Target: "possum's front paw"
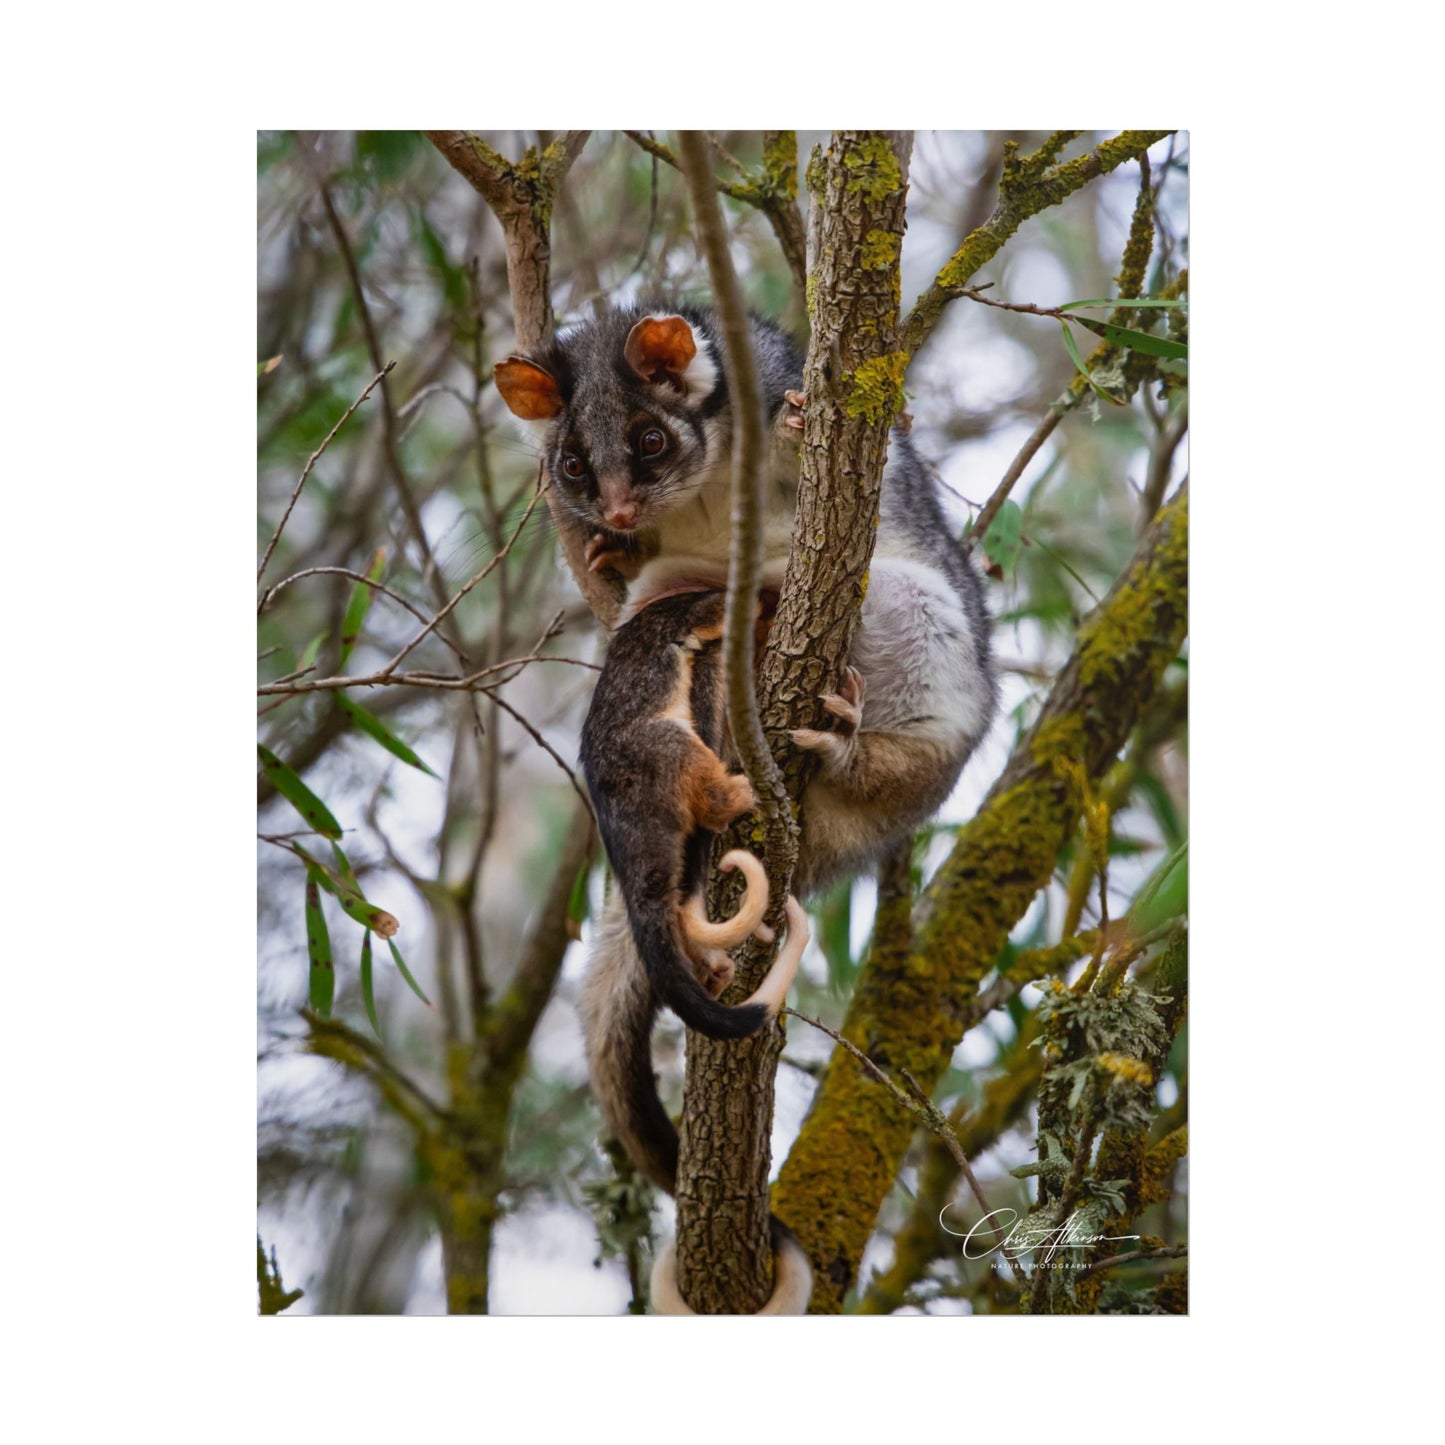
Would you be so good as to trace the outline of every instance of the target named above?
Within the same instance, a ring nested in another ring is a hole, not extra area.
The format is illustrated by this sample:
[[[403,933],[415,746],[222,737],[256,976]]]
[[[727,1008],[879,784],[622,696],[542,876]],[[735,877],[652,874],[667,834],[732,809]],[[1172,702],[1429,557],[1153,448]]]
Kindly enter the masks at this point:
[[[591,535],[584,547],[583,556],[589,572],[597,572],[608,569],[620,572],[633,560],[633,551],[627,542],[610,533],[599,530]]]
[[[824,710],[837,720],[837,726],[828,731],[805,728],[793,730],[791,735],[795,745],[805,750],[820,753],[828,770],[838,771],[847,767],[853,755],[861,722],[866,685],[863,675],[855,668],[849,666],[839,692],[820,695]]]

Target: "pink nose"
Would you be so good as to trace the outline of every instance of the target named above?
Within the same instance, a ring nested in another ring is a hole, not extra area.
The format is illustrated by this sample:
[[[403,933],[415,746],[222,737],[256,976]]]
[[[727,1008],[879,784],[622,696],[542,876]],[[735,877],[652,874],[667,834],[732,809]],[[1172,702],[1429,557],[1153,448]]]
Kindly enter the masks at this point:
[[[638,505],[634,502],[614,504],[606,510],[605,515],[608,525],[619,530],[631,530],[636,526],[640,513]]]

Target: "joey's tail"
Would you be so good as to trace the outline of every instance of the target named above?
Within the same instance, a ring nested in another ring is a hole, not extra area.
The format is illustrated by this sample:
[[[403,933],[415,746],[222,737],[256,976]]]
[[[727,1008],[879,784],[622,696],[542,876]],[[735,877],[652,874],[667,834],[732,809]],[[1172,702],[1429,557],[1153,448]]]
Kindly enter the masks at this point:
[[[671,1000],[655,992],[620,900],[614,895],[600,922],[593,958],[583,989],[582,1010],[593,1089],[606,1122],[641,1173],[670,1194],[675,1192],[678,1152],[677,1132],[658,1096],[649,1043],[652,1025],[660,1004],[665,1002],[691,1026],[714,1037],[743,1037],[755,1031],[780,1010],[809,937],[806,914],[791,896],[786,903],[788,938],[763,983],[745,1003],[731,1008],[718,1004],[693,978],[681,950],[680,924],[669,946],[675,949],[673,973],[691,983],[711,1014],[721,1015],[724,1032],[697,1025]],[[688,996],[685,1007],[696,1001]]]

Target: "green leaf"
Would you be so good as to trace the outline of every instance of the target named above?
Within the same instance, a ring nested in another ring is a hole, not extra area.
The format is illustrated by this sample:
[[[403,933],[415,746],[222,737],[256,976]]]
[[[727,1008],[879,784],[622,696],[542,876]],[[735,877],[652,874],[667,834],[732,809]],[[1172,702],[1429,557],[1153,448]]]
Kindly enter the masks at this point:
[[[819,902],[815,910],[818,922],[815,938],[826,959],[829,991],[836,996],[846,996],[856,980],[857,974],[851,950],[851,917],[852,883],[843,882],[830,889]]]
[[[327,637],[327,633],[324,629],[314,637],[308,643],[297,661],[296,670],[303,671],[313,665],[319,653],[320,647]]]
[[[1158,865],[1135,895],[1129,910],[1130,921],[1138,933],[1148,933],[1169,920],[1188,912],[1188,845],[1186,841]]]
[[[363,933],[363,939],[360,964],[360,981],[363,1000],[368,1019],[378,1039],[382,1038],[379,1022],[375,1005],[372,963],[372,935],[369,930]]]
[[[1120,406],[1124,403],[1110,395],[1108,391],[1102,388],[1092,375],[1081,354],[1069,326],[1068,321],[1060,320],[1065,347],[1076,368],[1096,394],[1108,401],[1113,405]]]
[[[344,693],[338,692],[337,697],[338,705],[359,729],[372,738],[388,751],[403,761],[435,778],[440,776],[422,760],[414,751],[401,741],[375,716],[355,702]]]
[[[394,962],[403,978],[415,994],[430,1008],[435,1009],[435,1007],[408,970],[399,950],[393,939],[388,938],[388,943]]]
[[[419,207],[416,216],[416,231],[419,247],[427,262],[441,276],[446,302],[455,310],[464,307],[467,301],[467,283],[463,271],[450,260],[445,247],[423,211]]]
[[[406,169],[418,152],[425,149],[425,143],[419,131],[358,131],[355,140],[355,155],[359,168],[366,166],[378,180],[384,182],[395,179]]]
[[[1137,298],[1108,298],[1074,301],[1056,308],[1061,311],[1098,308],[1158,308],[1183,307],[1188,305],[1188,298],[1175,298],[1171,299],[1147,297]]]
[[[317,876],[318,883],[337,898],[343,909],[353,920],[389,939],[399,930],[399,922],[393,915],[373,904],[362,895],[351,874],[351,881],[329,869],[293,839],[287,845]],[[350,873],[350,866],[348,861],[343,872]]]
[[[569,931],[570,937],[580,937],[580,926],[589,917],[590,903],[588,886],[591,873],[590,864],[584,864],[579,870],[569,899],[567,916],[570,922],[576,926],[576,932]]]
[[[328,929],[320,901],[319,879],[314,869],[308,868],[305,896],[305,910],[308,956],[310,962],[309,985],[309,1005],[324,1018],[330,1017],[335,988],[335,977]]]
[[[341,637],[340,666],[344,666],[357,640],[366,615],[373,599],[374,587],[358,581],[353,587],[342,623]],[[385,565],[385,548],[377,548],[365,575],[373,582],[379,582]]]
[[[338,822],[326,807],[306,786],[295,772],[281,762],[277,755],[258,743],[258,752],[265,775],[279,793],[293,805],[310,827],[332,839],[341,838],[342,830]]]
[[[1079,317],[1073,319],[1079,324],[1116,345],[1128,348],[1138,353],[1179,360],[1188,360],[1188,347],[1185,343],[1089,318]]]
[[[990,561],[1001,569],[1006,576],[1013,573],[1022,550],[1022,511],[1018,504],[1011,499],[1006,499],[1002,504],[982,540],[983,549]]]

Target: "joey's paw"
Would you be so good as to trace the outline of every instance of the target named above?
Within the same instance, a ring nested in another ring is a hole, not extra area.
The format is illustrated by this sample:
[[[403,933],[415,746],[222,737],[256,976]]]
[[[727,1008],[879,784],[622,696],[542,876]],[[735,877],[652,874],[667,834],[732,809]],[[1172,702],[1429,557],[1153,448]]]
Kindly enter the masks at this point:
[[[707,949],[694,959],[694,970],[698,981],[712,997],[717,998],[733,983],[736,969],[733,961],[723,950]]]
[[[630,560],[630,553],[627,547],[605,532],[597,531],[588,540],[584,547],[583,555],[589,572],[596,572],[606,569],[620,570]]]

